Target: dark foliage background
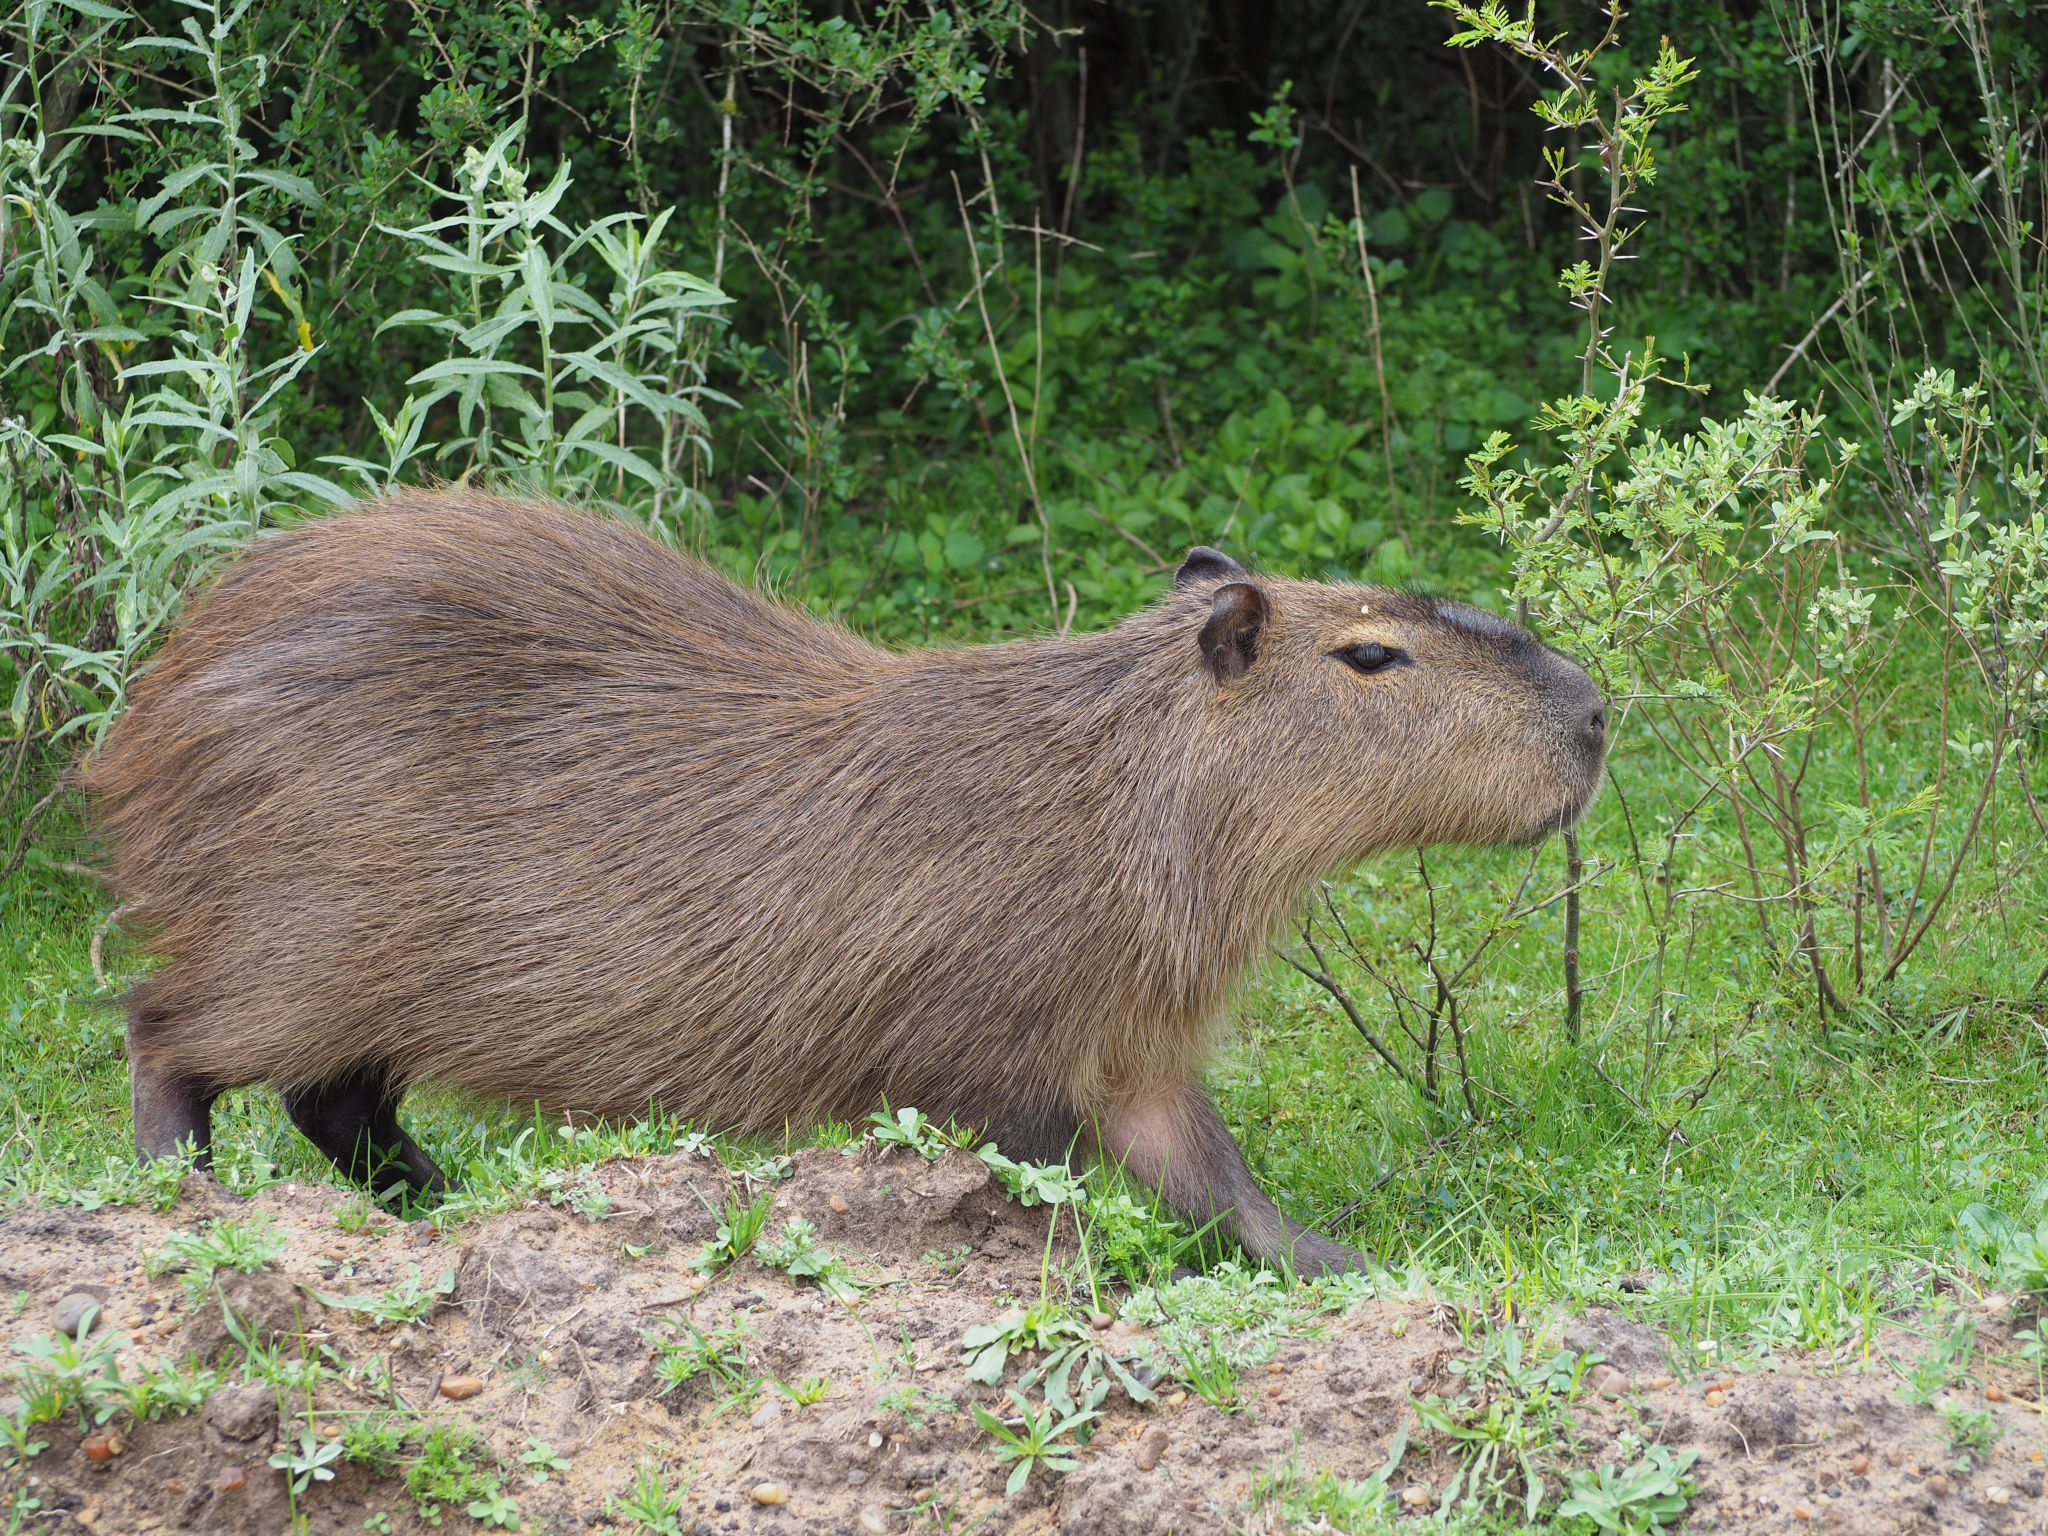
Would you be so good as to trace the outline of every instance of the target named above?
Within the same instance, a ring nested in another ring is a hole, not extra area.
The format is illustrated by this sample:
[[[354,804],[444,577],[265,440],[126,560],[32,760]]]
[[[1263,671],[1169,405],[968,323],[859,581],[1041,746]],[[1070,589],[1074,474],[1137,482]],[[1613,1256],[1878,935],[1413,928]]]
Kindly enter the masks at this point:
[[[820,604],[882,634],[991,633],[1048,624],[1070,580],[1080,623],[1101,622],[1140,598],[1190,537],[1219,537],[1274,565],[1430,579],[1489,602],[1501,577],[1482,541],[1443,530],[1464,452],[1573,382],[1579,330],[1554,281],[1577,232],[1532,183],[1544,134],[1528,107],[1550,83],[1500,48],[1446,49],[1454,19],[1423,3],[967,3],[939,7],[672,0],[591,7],[268,0],[240,11],[226,37],[255,160],[305,181],[318,200],[254,186],[245,209],[289,241],[292,269],[258,295],[251,346],[276,353],[303,312],[320,352],[290,385],[280,431],[298,460],[360,450],[446,340],[381,320],[437,299],[444,282],[396,232],[440,215],[463,154],[520,120],[534,184],[570,169],[558,215],[571,227],[619,210],[677,209],[678,264],[721,284],[736,301],[701,342],[708,379],[737,405],[713,411],[700,540],[736,568],[762,565]],[[1668,38],[1701,72],[1661,147],[1644,236],[1614,283],[1621,332],[1648,335],[1714,387],[1703,408],[1674,391],[1660,410],[1712,412],[1767,382],[1867,417],[1883,405],[1830,390],[1844,339],[1828,325],[1781,375],[1789,351],[1844,288],[1849,233],[1874,243],[1933,219],[1882,267],[1883,304],[1860,321],[1897,365],[2008,369],[1978,312],[2004,303],[1974,226],[1986,68],[2023,119],[2041,97],[2041,10],[2022,1],[1976,8],[1989,54],[1966,47],[1964,10],[1943,0],[1810,5],[1643,4],[1596,67],[1620,85]],[[156,337],[176,326],[162,286],[193,226],[138,231],[133,212],[207,136],[202,124],[139,122],[128,137],[79,136],[125,112],[182,108],[207,91],[192,55],[135,38],[175,36],[190,7],[168,0],[111,23],[100,5],[51,6],[33,59],[14,15],[12,121],[39,99],[51,150],[78,139],[63,167],[62,205],[90,218],[122,321]],[[56,356],[7,373],[4,408],[43,431],[65,414]],[[1362,212],[1379,291],[1381,368],[1348,219]],[[1541,26],[1589,40],[1608,25],[1595,6],[1546,5]],[[1020,462],[989,340],[1027,417],[1035,477]],[[12,361],[44,341],[39,316],[13,308],[0,338]],[[1034,478],[1052,526],[1044,561],[1035,536]],[[85,363],[111,400],[112,356]],[[424,437],[457,436],[445,401]],[[1847,181],[1829,148],[1854,142]],[[414,472],[460,474],[460,454]]]

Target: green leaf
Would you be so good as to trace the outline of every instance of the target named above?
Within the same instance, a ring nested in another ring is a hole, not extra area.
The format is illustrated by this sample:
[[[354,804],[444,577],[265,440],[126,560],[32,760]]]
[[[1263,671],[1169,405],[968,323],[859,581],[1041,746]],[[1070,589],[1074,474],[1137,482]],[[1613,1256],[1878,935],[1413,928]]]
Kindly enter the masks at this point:
[[[240,172],[242,179],[273,188],[292,200],[312,209],[318,209],[324,206],[315,186],[306,179],[277,170],[257,168]]]
[[[493,358],[450,358],[429,367],[410,377],[407,382],[412,385],[448,379],[468,379],[513,376],[540,377],[538,370],[524,365]]]
[[[453,251],[442,250],[424,253],[417,258],[424,264],[466,276],[481,277],[502,276],[509,270]]]
[[[528,302],[536,317],[544,335],[552,335],[556,315],[552,285],[552,270],[544,249],[536,243],[528,246],[523,254],[522,265],[524,288]]]

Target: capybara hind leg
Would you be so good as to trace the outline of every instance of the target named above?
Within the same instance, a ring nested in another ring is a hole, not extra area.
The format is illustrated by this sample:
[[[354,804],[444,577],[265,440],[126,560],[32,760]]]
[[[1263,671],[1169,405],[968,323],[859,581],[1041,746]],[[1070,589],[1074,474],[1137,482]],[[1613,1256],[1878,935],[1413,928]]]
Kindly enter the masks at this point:
[[[982,1128],[983,1138],[1012,1160],[1051,1164],[1074,1158],[1082,1126],[1078,1116],[1072,1110],[1056,1106],[1013,1106],[987,1119]]]
[[[163,1071],[130,1048],[130,1065],[134,1136],[138,1155],[145,1162],[177,1153],[186,1142],[195,1150],[195,1167],[210,1168],[210,1111],[218,1092],[198,1084],[188,1077]]]
[[[1361,1256],[1286,1218],[1258,1185],[1212,1103],[1198,1085],[1188,1084],[1179,1090],[1116,1110],[1100,1126],[1101,1152],[1159,1191],[1169,1205],[1200,1228],[1214,1222],[1257,1258],[1291,1264],[1297,1271],[1311,1275],[1360,1268]]]
[[[450,1185],[441,1170],[398,1124],[396,1113],[404,1088],[393,1086],[387,1069],[375,1063],[318,1086],[282,1090],[283,1104],[294,1125],[350,1179],[380,1191],[399,1181],[418,1194],[446,1191]]]

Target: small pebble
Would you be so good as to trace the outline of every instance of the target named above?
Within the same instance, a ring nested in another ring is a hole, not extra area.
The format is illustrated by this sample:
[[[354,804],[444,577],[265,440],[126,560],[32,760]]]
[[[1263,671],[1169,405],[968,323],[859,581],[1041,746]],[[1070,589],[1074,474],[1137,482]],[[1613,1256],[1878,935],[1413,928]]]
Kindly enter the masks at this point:
[[[1629,1378],[1618,1369],[1602,1364],[1595,1367],[1588,1377],[1588,1383],[1593,1391],[1604,1397],[1617,1399],[1625,1395],[1629,1388]]]
[[[236,1491],[246,1486],[248,1476],[241,1466],[229,1466],[218,1475],[213,1484],[215,1490],[222,1493]]]
[[[1722,1405],[1725,1400],[1724,1393],[1717,1389],[1708,1391],[1705,1396],[1705,1401],[1708,1407],[1717,1407]]]
[[[859,1528],[871,1536],[881,1536],[889,1530],[888,1516],[883,1509],[875,1505],[870,1505],[863,1508],[858,1517]]]
[[[751,1495],[754,1503],[765,1506],[777,1506],[785,1504],[788,1499],[788,1492],[782,1485],[772,1482],[764,1482],[752,1488]]]
[[[1653,1391],[1666,1389],[1674,1385],[1674,1378],[1666,1375],[1651,1377],[1643,1383],[1644,1389]]]
[[[842,1215],[850,1212],[852,1206],[843,1196],[835,1194],[829,1198],[829,1205],[834,1212]]]
[[[173,1316],[166,1318],[157,1324],[155,1331],[160,1336],[167,1337],[177,1332],[181,1325],[181,1320]]]
[[[1164,1400],[1165,1406],[1176,1408],[1183,1405],[1187,1400],[1187,1393],[1183,1391],[1175,1391],[1167,1396]]]
[[[1135,1457],[1138,1470],[1148,1472],[1156,1468],[1169,1444],[1169,1435],[1163,1426],[1155,1424],[1147,1429],[1138,1444]]]
[[[865,1471],[857,1468],[850,1471],[847,1476],[847,1482],[849,1486],[861,1486],[868,1480],[869,1476]]]
[[[883,1443],[883,1436],[878,1432],[872,1432],[868,1438],[868,1444],[871,1449],[880,1448]]]
[[[1987,1385],[1984,1390],[1983,1396],[1987,1401],[1996,1402],[2004,1400],[2007,1395],[2002,1389],[1995,1385]]]
[[[1273,1383],[1268,1386],[1266,1394],[1269,1398],[1278,1399],[1283,1396],[1283,1389],[1279,1383]]]
[[[1995,1505],[2005,1505],[2009,1503],[2011,1498],[2011,1491],[2000,1485],[1988,1485],[1984,1491],[1984,1496],[1987,1501]]]
[[[1936,1474],[1927,1478],[1923,1486],[1929,1492],[1938,1497],[1945,1497],[1952,1491],[1952,1484],[1946,1476],[1941,1474]]]
[[[1276,1361],[1268,1364],[1266,1368],[1269,1374],[1278,1375],[1283,1374],[1285,1368],[1281,1363]]]
[[[1430,1489],[1421,1485],[1412,1485],[1402,1490],[1400,1497],[1403,1503],[1413,1509],[1420,1510],[1428,1507],[1434,1502],[1434,1495]]]
[[[1870,1459],[1867,1454],[1859,1454],[1851,1461],[1850,1468],[1852,1474],[1861,1475],[1869,1471]]]
[[[52,1313],[52,1322],[58,1332],[67,1336],[76,1337],[85,1320],[86,1314],[99,1308],[101,1304],[98,1298],[86,1292],[74,1292],[66,1295],[58,1301]]]
[[[1109,1328],[1115,1320],[1110,1313],[1102,1311],[1092,1311],[1089,1315],[1089,1320],[1091,1327],[1099,1331]]]
[[[775,1422],[784,1414],[780,1404],[774,1401],[770,1401],[763,1404],[751,1415],[750,1422],[755,1429],[765,1428]]]
[[[1804,1503],[1794,1505],[1792,1512],[1793,1518],[1800,1521],[1810,1521],[1813,1517],[1813,1509]]]
[[[440,1394],[452,1400],[464,1400],[478,1395],[483,1389],[484,1383],[476,1377],[464,1376],[444,1377],[439,1386]]]

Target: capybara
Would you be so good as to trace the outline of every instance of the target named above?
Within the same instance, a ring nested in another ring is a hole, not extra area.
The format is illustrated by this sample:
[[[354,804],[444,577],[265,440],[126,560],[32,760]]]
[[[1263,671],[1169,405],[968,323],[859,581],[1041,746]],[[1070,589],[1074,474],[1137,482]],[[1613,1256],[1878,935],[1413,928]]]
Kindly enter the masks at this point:
[[[903,1105],[980,1129],[1010,1156],[1049,1162],[1073,1150],[1120,1161],[1197,1224],[1215,1221],[1257,1257],[1337,1269],[1355,1256],[1282,1215],[1256,1183],[1198,1080],[1237,981],[1324,875],[1392,846],[1533,841],[1575,821],[1597,789],[1605,747],[1604,702],[1582,670],[1498,616],[1413,593],[1255,576],[1213,549],[1194,549],[1161,599],[1101,633],[894,652],[747,588],[613,520],[459,489],[410,492],[256,540],[198,600],[134,687],[127,712],[83,769],[130,924],[165,962],[130,994],[128,1036],[137,1149],[146,1157],[208,1140],[211,1102],[234,1085],[273,1083],[296,1126],[351,1176],[438,1190],[444,1176],[395,1118],[407,1085],[430,1077],[524,1106],[624,1117],[658,1106],[703,1128],[766,1132]]]

